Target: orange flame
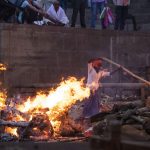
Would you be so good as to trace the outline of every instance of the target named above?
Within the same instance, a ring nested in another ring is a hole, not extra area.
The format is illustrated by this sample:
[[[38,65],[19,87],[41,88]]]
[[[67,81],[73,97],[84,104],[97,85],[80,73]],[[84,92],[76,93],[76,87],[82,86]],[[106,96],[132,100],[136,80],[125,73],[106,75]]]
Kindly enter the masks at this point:
[[[53,127],[54,125],[57,131],[60,124],[59,119],[58,119],[63,113],[68,111],[71,107],[73,105],[78,101],[81,101],[90,96],[90,90],[89,88],[84,86],[84,79],[78,80],[74,77],[70,77],[69,79],[61,82],[56,89],[51,89],[53,90],[49,91],[48,95],[40,93],[38,93],[36,97],[32,99],[30,98],[22,105],[20,105],[16,108],[19,110],[25,113],[27,113],[31,115],[31,116],[30,120],[32,118],[32,114],[37,113],[42,113],[41,110],[42,109],[48,108],[48,110],[46,113],[49,117],[49,119],[52,123]]]
[[[6,65],[0,63],[0,71],[6,71],[7,69]]]
[[[4,108],[5,107],[5,103],[7,96],[5,91],[0,91],[0,109]]]
[[[18,114],[14,114],[14,116],[12,119],[12,121],[30,121],[35,113],[45,113],[49,116],[49,120],[51,121],[55,133],[58,133],[61,123],[61,121],[60,117],[63,116],[64,113],[68,112],[71,107],[78,101],[82,101],[90,96],[90,91],[89,87],[86,87],[84,83],[84,79],[78,80],[78,79],[74,77],[71,77],[66,80],[62,81],[56,88],[49,91],[48,94],[43,94],[43,92],[39,92],[34,98],[29,98],[22,104],[16,104],[15,106],[17,110],[26,114],[29,116],[28,119]],[[5,103],[7,96],[6,97],[6,92],[0,92],[0,109],[5,107],[6,106]],[[17,130],[17,128],[12,128],[8,127],[5,129],[7,133],[10,133],[18,137]]]
[[[18,137],[17,128],[6,127],[5,130],[5,132],[15,136]]]

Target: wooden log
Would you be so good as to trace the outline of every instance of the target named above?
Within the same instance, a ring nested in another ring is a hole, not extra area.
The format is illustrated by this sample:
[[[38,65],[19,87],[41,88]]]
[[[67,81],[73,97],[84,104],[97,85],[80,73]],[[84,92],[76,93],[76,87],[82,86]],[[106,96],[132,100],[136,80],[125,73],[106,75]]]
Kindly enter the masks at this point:
[[[138,116],[132,115],[130,118],[136,121],[141,124],[142,124],[146,121],[145,120]]]
[[[130,88],[131,89],[132,88],[137,89],[146,87],[146,85],[142,83],[102,83],[102,85],[101,83],[102,87],[107,88]]]
[[[2,110],[0,112],[0,119],[8,121],[14,121],[17,116],[19,116],[28,121],[30,118],[31,117],[27,114],[21,112],[15,108],[7,106],[8,107],[6,107]]]
[[[25,122],[21,121],[17,122],[12,121],[8,121],[0,120],[0,126],[4,126],[15,127],[27,127],[29,124],[29,122]]]
[[[8,105],[7,110],[12,111],[12,113],[17,114],[15,115],[19,115],[25,119],[28,120],[30,119],[30,116],[29,115],[24,113],[20,111],[15,108],[11,107],[9,107]]]
[[[120,68],[127,73],[133,77],[139,80],[144,83],[148,86],[150,86],[150,81],[148,81],[140,77],[129,70],[123,66],[107,58],[103,57],[102,58],[103,60],[111,64],[115,65],[115,66]]]
[[[133,140],[137,140],[144,141],[150,140],[150,137],[147,133],[146,134],[144,130],[139,130],[133,126],[131,125],[123,125],[122,128],[122,132],[123,136],[124,136],[129,139]]]
[[[147,134],[148,133],[150,136],[150,119],[149,119],[145,121],[143,125],[143,127]]]
[[[142,101],[134,101],[132,102],[127,103],[115,104],[113,107],[112,112],[117,112],[121,111],[122,112],[123,111],[132,110],[136,108],[140,108],[139,109],[144,106],[143,105],[141,102]]]
[[[107,88],[111,88],[116,87],[120,88],[118,87],[125,88],[139,88],[147,86],[146,85],[142,83],[101,83],[102,87]],[[42,84],[41,83],[39,84],[33,84],[23,85],[20,87],[17,86],[13,88],[23,88],[21,87],[28,88],[49,88],[57,85],[59,83],[52,83],[54,84],[50,83],[46,83]]]
[[[82,142],[86,140],[86,137],[71,137],[67,138],[69,137],[65,138],[64,137],[60,138],[62,137],[58,137],[57,136],[56,141],[61,142],[69,142],[82,141]]]

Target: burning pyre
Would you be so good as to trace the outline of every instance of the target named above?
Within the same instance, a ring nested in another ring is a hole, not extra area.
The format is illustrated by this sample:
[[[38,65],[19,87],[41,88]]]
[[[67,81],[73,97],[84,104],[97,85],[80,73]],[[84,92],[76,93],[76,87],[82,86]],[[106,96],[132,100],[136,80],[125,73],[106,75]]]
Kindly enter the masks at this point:
[[[43,92],[38,92],[36,96],[34,97],[30,97],[26,100],[20,103],[15,103],[14,105],[13,101],[9,102],[9,104],[7,104],[7,96],[6,92],[1,92],[0,95],[0,101],[1,119],[0,124],[2,124],[5,126],[1,126],[1,132],[13,135],[14,136],[18,138],[16,139],[30,139],[39,140],[48,139],[53,136],[56,137],[56,136],[60,136],[63,130],[63,134],[65,132],[64,131],[67,127],[67,125],[71,124],[70,128],[68,125],[68,129],[69,131],[71,127],[74,131],[78,130],[81,130],[81,127],[77,125],[72,125],[74,124],[73,120],[68,118],[66,119],[67,114],[70,108],[78,101],[82,101],[86,98],[88,98],[90,94],[90,90],[86,87],[84,83],[84,79],[79,80],[74,77],[69,77],[68,79],[63,81],[54,89],[52,89],[46,94]],[[8,127],[3,127],[6,126]]]

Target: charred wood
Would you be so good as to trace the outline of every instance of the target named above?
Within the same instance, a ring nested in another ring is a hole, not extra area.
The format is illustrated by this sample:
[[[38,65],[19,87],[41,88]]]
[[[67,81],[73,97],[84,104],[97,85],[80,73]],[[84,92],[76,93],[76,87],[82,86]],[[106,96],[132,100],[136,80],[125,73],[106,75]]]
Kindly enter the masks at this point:
[[[0,126],[4,126],[13,127],[27,127],[29,124],[29,122],[20,121],[16,122],[12,121],[8,121],[0,120]]]
[[[54,132],[53,128],[51,124],[47,115],[45,114],[36,114],[26,127],[27,128],[22,128],[18,129],[18,132],[20,136],[20,140],[25,139],[23,138],[32,139],[39,140],[44,139],[42,140],[47,140],[51,137],[53,136]]]

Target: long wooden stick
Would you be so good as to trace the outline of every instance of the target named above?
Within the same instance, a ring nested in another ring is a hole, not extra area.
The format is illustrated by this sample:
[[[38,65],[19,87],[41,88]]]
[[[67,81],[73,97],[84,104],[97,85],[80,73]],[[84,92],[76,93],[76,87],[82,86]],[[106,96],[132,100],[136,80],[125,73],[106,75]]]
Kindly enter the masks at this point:
[[[15,127],[27,127],[29,124],[29,122],[24,122],[18,121],[20,122],[8,121],[0,120],[0,126],[4,126]]]
[[[107,58],[103,57],[102,58],[103,60],[118,67],[125,71],[126,72],[133,77],[141,81],[142,83],[143,81],[146,85],[150,86],[150,81],[148,81],[140,77],[129,70],[123,66]]]

